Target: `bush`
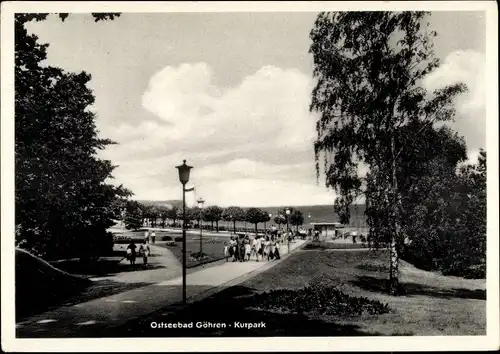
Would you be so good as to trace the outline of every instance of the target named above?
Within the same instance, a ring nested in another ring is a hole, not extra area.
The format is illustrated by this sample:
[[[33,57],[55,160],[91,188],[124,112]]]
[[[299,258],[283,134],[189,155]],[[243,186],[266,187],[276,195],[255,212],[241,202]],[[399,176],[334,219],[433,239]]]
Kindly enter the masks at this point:
[[[208,255],[202,252],[194,252],[190,254],[190,259],[196,261],[208,259],[209,257]]]
[[[389,312],[389,306],[376,300],[371,300],[364,297],[356,297],[348,295],[344,293],[336,287],[320,286],[313,287],[308,286],[301,289],[295,290],[283,289],[273,290],[259,294],[255,294],[250,301],[250,305],[257,308],[297,313],[310,313],[320,315],[330,315],[342,317],[358,316],[365,313],[372,315],[383,314]]]
[[[304,249],[308,249],[312,250],[317,249],[324,250],[326,249],[326,245],[325,247],[324,243],[318,242],[316,242],[312,241],[314,242],[309,243],[304,246]]]
[[[174,240],[176,242],[182,242],[183,241],[183,237],[182,237],[178,236],[180,237],[175,237]]]
[[[166,244],[168,246],[176,246],[176,245],[175,241],[167,241]]]
[[[162,236],[161,239],[163,241],[172,241],[172,237],[170,236]]]

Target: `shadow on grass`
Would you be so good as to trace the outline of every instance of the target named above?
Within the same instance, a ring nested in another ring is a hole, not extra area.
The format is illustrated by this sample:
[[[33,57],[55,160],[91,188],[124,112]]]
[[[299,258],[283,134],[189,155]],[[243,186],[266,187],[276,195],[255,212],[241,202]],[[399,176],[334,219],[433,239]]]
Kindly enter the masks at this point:
[[[253,337],[262,336],[266,337],[281,336],[355,336],[378,335],[361,331],[359,325],[341,324],[327,321],[324,317],[310,317],[305,314],[286,313],[256,309],[248,307],[248,300],[254,293],[254,289],[243,286],[234,286],[210,297],[173,312],[169,313],[167,308],[145,317],[130,321],[124,325],[109,331],[105,336],[116,337],[208,337],[216,336],[229,337]],[[160,329],[150,327],[153,322],[160,323],[193,323],[193,328],[169,329]],[[239,323],[262,324],[254,328],[240,328]],[[204,326],[211,324],[221,324],[220,328],[210,328]]]
[[[158,264],[149,264],[145,267],[142,263],[142,260],[138,258],[134,267],[125,260],[120,261],[116,260],[101,259],[95,262],[88,263],[84,263],[77,261],[59,262],[56,266],[60,269],[72,274],[84,275],[92,277],[109,276],[125,272],[131,272],[165,268],[165,266]]]
[[[69,306],[103,297],[110,296],[128,290],[149,285],[151,283],[124,283],[106,280],[95,282],[90,282],[87,284],[73,284],[65,283],[53,284],[49,283],[43,284],[20,285],[16,284],[16,299],[15,304],[16,318],[16,322],[22,321],[31,316],[56,309],[65,306]]]
[[[486,291],[481,289],[472,290],[466,289],[459,289],[455,288],[451,289],[438,288],[414,283],[401,283],[400,286],[399,294],[404,296],[421,295],[447,299],[454,298],[472,299],[481,300],[486,300]],[[367,276],[360,276],[354,281],[350,281],[351,284],[365,290],[381,293],[387,293],[388,285],[388,280],[384,279]]]

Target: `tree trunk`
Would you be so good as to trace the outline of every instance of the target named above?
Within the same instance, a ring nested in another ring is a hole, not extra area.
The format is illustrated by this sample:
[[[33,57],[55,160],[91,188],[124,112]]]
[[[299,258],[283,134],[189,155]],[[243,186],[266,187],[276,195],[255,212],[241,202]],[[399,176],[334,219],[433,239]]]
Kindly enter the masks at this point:
[[[219,228],[218,223],[219,222],[217,219],[216,224],[216,232],[219,232]]]
[[[258,234],[258,223],[255,223],[255,233],[257,237]]]
[[[233,233],[236,234],[236,220],[233,220]]]
[[[390,263],[389,286],[389,294],[393,295],[397,295],[399,288],[399,275],[398,266],[399,260],[397,243],[398,241],[400,230],[398,207],[398,191],[397,176],[396,163],[395,140],[394,134],[391,135],[391,145],[392,163],[391,168],[392,178],[391,189],[392,195],[391,208],[391,229],[390,252]]]

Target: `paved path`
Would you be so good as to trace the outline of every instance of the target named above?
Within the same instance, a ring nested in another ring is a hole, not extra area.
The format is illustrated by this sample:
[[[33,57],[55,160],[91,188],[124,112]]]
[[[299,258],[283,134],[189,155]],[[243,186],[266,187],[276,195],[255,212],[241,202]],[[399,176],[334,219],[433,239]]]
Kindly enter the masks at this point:
[[[97,299],[83,303],[64,307],[34,316],[25,321],[16,324],[16,335],[21,338],[60,337],[92,337],[99,336],[99,331],[123,324],[127,321],[162,309],[180,302],[182,298],[182,277],[175,277],[174,279],[160,281],[155,284],[127,291],[114,295]],[[199,300],[203,298],[203,294],[212,295],[215,289],[221,288],[226,284],[236,285],[238,277],[244,278],[248,277],[249,273],[258,273],[259,269],[266,270],[281,261],[262,262],[227,262],[187,274],[187,297]],[[291,245],[292,251],[303,245],[305,241],[299,240]],[[281,247],[282,259],[287,258],[287,247]]]
[[[155,257],[148,257],[148,263],[155,269],[129,272],[123,272],[110,276],[92,278],[93,281],[106,280],[110,280],[125,283],[156,283],[179,275],[182,271],[182,265],[175,255],[169,250],[167,248],[154,245],[150,245],[151,253]],[[142,258],[138,257],[136,261],[138,269],[141,269],[142,265]],[[127,262],[126,260],[122,260],[122,262]]]

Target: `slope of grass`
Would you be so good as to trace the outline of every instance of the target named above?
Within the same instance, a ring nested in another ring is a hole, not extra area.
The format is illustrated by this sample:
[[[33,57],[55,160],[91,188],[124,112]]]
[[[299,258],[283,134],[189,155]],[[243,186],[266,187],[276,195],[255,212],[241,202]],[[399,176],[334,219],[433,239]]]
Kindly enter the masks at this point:
[[[385,293],[388,254],[384,251],[375,252],[361,251],[305,251],[299,252],[268,270],[236,286],[232,287],[166,317],[164,310],[127,324],[123,329],[115,331],[114,336],[121,336],[131,333],[138,336],[157,337],[180,336],[323,336],[398,335],[485,335],[486,319],[485,282],[445,276],[417,269],[401,261],[401,281],[406,291],[402,296],[391,296]],[[324,314],[298,313],[281,306],[280,310],[255,308],[254,295],[279,289],[287,289],[284,293],[310,286],[315,287],[319,284],[324,287],[333,287],[348,295],[377,301],[388,305],[389,313],[379,314],[366,313],[347,317],[338,312],[321,311]],[[225,323],[227,328],[172,329],[161,331],[150,329],[148,325],[151,321],[166,322],[195,322],[203,321]],[[265,322],[266,328],[238,329],[233,325],[237,322]]]

